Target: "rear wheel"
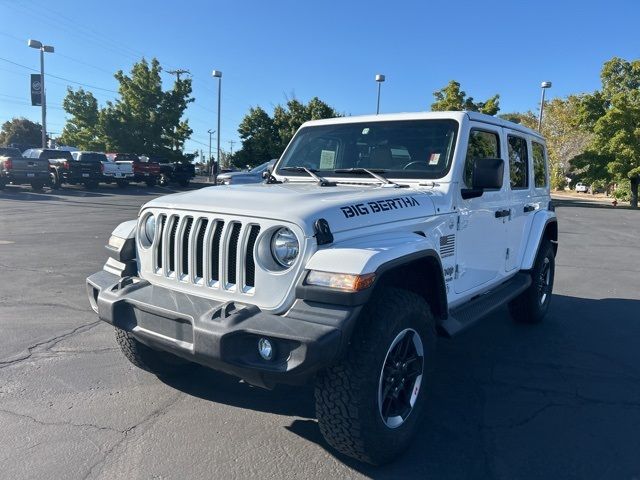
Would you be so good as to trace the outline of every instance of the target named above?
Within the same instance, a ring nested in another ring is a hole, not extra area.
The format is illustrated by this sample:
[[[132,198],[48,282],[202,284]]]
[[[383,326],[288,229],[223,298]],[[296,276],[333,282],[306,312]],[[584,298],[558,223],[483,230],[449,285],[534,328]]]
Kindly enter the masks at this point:
[[[521,294],[517,297],[509,304],[509,308],[512,318],[518,322],[527,323],[538,323],[542,321],[548,311],[553,287],[555,272],[555,257],[553,247],[550,241],[544,240],[541,244],[533,267],[530,273],[532,280],[531,285]]]
[[[431,379],[436,339],[434,318],[425,300],[413,293],[401,289],[387,288],[363,310],[345,358],[337,364],[320,373],[315,387],[316,411],[321,433],[329,444],[344,454],[375,465],[386,463],[392,460],[409,446],[420,423],[425,403],[427,385]]]
[[[129,361],[137,367],[159,376],[169,376],[184,372],[187,368],[196,366],[194,364],[168,353],[155,350],[147,346],[135,339],[131,333],[115,327],[115,334],[116,340],[122,352]]]

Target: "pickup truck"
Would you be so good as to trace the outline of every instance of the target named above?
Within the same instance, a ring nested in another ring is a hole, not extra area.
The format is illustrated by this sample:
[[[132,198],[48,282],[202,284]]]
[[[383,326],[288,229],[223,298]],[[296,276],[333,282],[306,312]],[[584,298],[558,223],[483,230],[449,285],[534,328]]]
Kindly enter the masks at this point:
[[[75,161],[99,161],[101,164],[102,176],[101,181],[109,184],[115,181],[120,189],[127,186],[129,182],[133,180],[133,170],[130,162],[125,162],[111,161],[104,153],[84,151],[71,152]]]
[[[158,163],[160,167],[160,174],[157,182],[162,186],[166,186],[173,182],[177,183],[183,187],[187,186],[192,178],[195,177],[195,168],[193,164],[186,162],[169,160],[161,157],[149,157],[149,161]]]
[[[107,153],[107,157],[113,161],[122,164],[127,163],[131,165],[132,171],[132,182],[144,182],[150,187],[155,186],[160,175],[160,167],[158,163],[148,161],[148,157],[139,157],[138,155],[129,153]]]
[[[7,184],[12,184],[16,185],[23,184],[30,184],[34,191],[42,191],[43,187],[50,185],[51,180],[48,161],[37,159],[25,159],[17,148],[0,147],[0,189],[4,189]]]
[[[30,159],[36,159],[47,160],[49,163],[49,169],[51,176],[51,184],[52,188],[56,189],[60,188],[63,184],[82,184],[88,189],[96,189],[102,176],[101,165],[99,160],[92,159],[80,160],[74,160],[71,152],[63,150],[37,148],[24,151],[23,156]]]

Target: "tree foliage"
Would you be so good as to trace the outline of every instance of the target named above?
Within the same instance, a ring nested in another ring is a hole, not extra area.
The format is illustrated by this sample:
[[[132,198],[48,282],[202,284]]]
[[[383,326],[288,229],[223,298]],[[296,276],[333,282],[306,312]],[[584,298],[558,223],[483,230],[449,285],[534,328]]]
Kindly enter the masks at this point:
[[[499,95],[497,94],[483,102],[478,102],[474,101],[473,97],[467,96],[465,91],[462,91],[460,83],[452,79],[446,86],[441,89],[434,92],[433,95],[435,100],[431,105],[431,111],[474,111],[491,115],[496,115],[499,111]]]
[[[616,180],[628,181],[630,185],[630,204],[637,209],[638,201],[638,188],[640,181],[640,60],[630,61],[615,57],[604,64],[601,74],[602,89],[591,95],[586,96],[582,103],[581,120],[593,129],[593,137],[590,150],[599,156],[601,162],[606,162],[606,171]],[[602,172],[602,167],[596,170]]]
[[[241,167],[258,165],[272,159],[280,156],[299,127],[306,121],[341,116],[338,112],[316,96],[306,104],[294,98],[287,101],[285,105],[277,105],[274,109],[272,117],[259,106],[251,108],[240,124],[238,131],[242,142],[242,148],[235,153],[232,160],[235,165]]]
[[[14,118],[3,123],[0,132],[0,146],[5,145],[15,144],[25,148],[39,146],[41,146],[42,137],[42,128],[40,124],[31,121],[25,118]]]
[[[70,117],[65,125],[61,141],[82,149],[130,152],[158,155],[173,158],[185,158],[182,152],[185,142],[192,133],[187,120],[182,119],[189,103],[195,100],[191,97],[192,87],[190,78],[177,79],[169,90],[163,90],[161,75],[162,68],[156,58],[148,62],[144,59],[134,64],[129,74],[119,71],[114,75],[119,84],[119,97],[113,102],[107,102],[105,108],[99,109],[94,95],[81,89],[75,91],[69,88],[63,104],[64,109]]]

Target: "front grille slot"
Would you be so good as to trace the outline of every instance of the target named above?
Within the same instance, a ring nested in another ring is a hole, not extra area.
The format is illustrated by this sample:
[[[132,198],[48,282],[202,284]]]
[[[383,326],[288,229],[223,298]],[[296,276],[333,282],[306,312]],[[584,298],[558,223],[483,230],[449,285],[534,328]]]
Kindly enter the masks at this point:
[[[202,219],[202,221],[200,222],[198,230],[196,234],[195,257],[195,277],[201,279],[203,276],[204,256],[204,239],[208,223],[208,219]]]
[[[158,242],[156,249],[156,268],[161,270],[163,263],[163,240],[164,230],[166,219],[166,215],[160,215],[158,230],[157,234]]]
[[[242,224],[235,222],[232,225],[231,233],[229,237],[228,248],[227,271],[227,280],[229,284],[235,285],[237,282],[236,273],[238,250],[238,243]]]
[[[175,264],[176,254],[175,250],[176,242],[176,233],[178,225],[178,217],[172,217],[171,221],[169,237],[168,242],[168,254],[169,258],[168,272],[170,273],[175,272]]]
[[[248,287],[255,287],[255,266],[254,249],[257,238],[260,231],[260,225],[251,225],[245,255],[245,285]]]
[[[181,275],[189,275],[189,245],[190,235],[192,227],[193,222],[193,218],[188,217],[185,222],[184,230],[182,234],[181,249]]]
[[[216,223],[211,246],[211,281],[219,281],[220,253],[220,245],[222,233],[224,226],[224,221],[217,221]]]

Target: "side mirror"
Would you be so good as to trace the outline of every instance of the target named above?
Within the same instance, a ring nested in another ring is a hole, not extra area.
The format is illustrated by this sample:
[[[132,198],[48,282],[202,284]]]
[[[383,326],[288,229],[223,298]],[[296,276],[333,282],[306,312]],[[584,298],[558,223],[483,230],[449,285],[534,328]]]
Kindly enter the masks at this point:
[[[271,167],[268,167],[264,172],[263,170],[262,177],[264,180],[269,179],[271,176],[272,170],[271,172]]]
[[[461,194],[463,199],[475,198],[481,196],[485,190],[502,189],[504,170],[504,160],[499,158],[476,158],[473,163],[472,180],[472,188],[468,189],[462,189]]]

